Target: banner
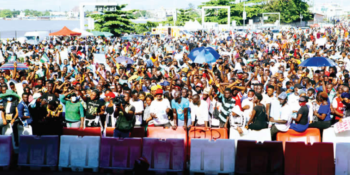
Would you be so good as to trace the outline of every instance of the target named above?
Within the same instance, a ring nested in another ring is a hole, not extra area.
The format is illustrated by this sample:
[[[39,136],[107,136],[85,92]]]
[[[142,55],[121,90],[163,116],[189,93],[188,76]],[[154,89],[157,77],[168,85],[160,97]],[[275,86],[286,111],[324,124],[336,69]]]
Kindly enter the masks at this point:
[[[334,125],[334,129],[335,133],[338,133],[350,130],[350,118],[346,118],[342,119],[342,121],[335,124]]]

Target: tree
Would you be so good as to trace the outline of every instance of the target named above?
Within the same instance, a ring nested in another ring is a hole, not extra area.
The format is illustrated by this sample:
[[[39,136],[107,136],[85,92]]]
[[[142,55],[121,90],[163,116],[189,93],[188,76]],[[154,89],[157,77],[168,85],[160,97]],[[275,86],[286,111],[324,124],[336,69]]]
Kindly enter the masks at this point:
[[[11,10],[7,9],[3,9],[5,10],[1,10],[0,13],[0,17],[7,18],[11,18],[13,14]]]
[[[148,20],[146,24],[140,24],[142,23],[136,24],[134,25],[135,31],[136,33],[140,33],[149,32],[151,31],[151,28],[159,26],[158,25],[158,23],[156,22],[150,22]]]
[[[300,15],[304,16],[302,17],[304,18],[302,19],[307,21],[312,19],[312,15],[308,10],[309,7],[307,3],[301,0],[287,0],[289,1],[281,0],[277,0],[272,2],[267,6],[266,11],[271,12],[280,12],[281,14],[281,20],[280,22],[284,23],[288,23],[295,22],[300,20]],[[269,22],[275,21],[278,19],[277,16],[272,16],[266,21]]]
[[[120,35],[124,33],[130,33],[134,30],[133,24],[130,20],[135,18],[131,15],[134,11],[123,11],[122,9],[126,7],[128,5],[124,4],[121,4],[123,5],[117,5],[115,11],[106,11],[105,10],[103,14],[97,14],[89,15],[96,21],[95,24],[95,30],[105,32],[110,32],[116,35]]]

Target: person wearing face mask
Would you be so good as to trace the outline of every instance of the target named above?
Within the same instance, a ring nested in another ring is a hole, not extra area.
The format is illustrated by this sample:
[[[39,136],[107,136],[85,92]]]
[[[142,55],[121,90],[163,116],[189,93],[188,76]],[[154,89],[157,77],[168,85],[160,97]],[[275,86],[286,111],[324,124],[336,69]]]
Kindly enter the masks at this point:
[[[3,99],[4,111],[4,117],[3,124],[5,125],[12,126],[13,135],[14,135],[15,146],[17,147],[18,145],[18,125],[22,123],[20,121],[18,118],[18,111],[17,109],[19,96],[14,92],[11,90],[6,90],[6,93],[0,95],[0,98]]]
[[[299,101],[300,109],[298,110],[296,118],[292,118],[292,121],[295,121],[295,123],[293,123],[290,125],[290,129],[292,129],[298,132],[303,132],[308,128],[309,124],[309,109],[307,105],[306,104],[308,100],[306,96],[301,96],[303,97],[300,97],[298,101]]]
[[[60,101],[64,104],[66,108],[65,117],[67,123],[67,127],[70,128],[84,128],[84,109],[83,105],[79,102],[76,95],[72,89],[71,91],[67,93],[62,96],[60,96]],[[66,100],[65,98],[69,98],[71,100]]]

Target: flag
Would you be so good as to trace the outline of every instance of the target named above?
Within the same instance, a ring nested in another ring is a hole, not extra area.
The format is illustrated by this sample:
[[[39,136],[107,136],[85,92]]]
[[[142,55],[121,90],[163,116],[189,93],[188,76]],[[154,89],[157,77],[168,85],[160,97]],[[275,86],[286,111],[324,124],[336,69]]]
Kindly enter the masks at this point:
[[[41,63],[49,62],[49,59],[46,53],[43,53],[43,54],[40,60]]]
[[[12,55],[8,57],[8,62],[15,62],[17,58],[15,57],[17,56]]]

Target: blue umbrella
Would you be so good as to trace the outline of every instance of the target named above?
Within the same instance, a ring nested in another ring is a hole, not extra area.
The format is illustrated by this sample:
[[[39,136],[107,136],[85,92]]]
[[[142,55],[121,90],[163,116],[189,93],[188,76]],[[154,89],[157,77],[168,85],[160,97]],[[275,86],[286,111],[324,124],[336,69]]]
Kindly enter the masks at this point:
[[[207,63],[211,63],[216,62],[216,61],[220,56],[213,48],[209,47],[202,47],[194,49],[193,49],[189,55],[187,56],[195,63],[201,63],[199,64]]]
[[[127,61],[127,64],[134,64],[134,61],[130,58],[123,56],[119,56],[121,57],[117,57],[116,60],[117,63],[123,63]]]
[[[324,67],[328,66],[333,67],[331,66],[336,66],[336,64],[330,59],[323,57],[311,57],[313,58],[309,58],[303,61],[299,66],[304,67]]]

